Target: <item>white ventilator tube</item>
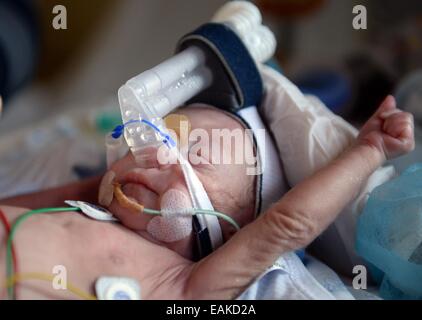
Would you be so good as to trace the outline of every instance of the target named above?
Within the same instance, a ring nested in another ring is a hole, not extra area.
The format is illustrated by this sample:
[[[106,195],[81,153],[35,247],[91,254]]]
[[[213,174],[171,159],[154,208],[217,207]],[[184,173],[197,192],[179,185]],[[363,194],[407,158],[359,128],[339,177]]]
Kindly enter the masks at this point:
[[[124,136],[128,146],[137,162],[146,165],[154,154],[154,150],[162,147],[167,138],[163,139],[163,134],[166,130],[163,118],[168,114],[210,86],[214,80],[213,75],[206,65],[206,55],[199,47],[191,46],[155,67],[142,73],[126,82],[120,89],[118,93],[124,131]],[[222,23],[232,29],[239,37],[257,63],[263,62],[272,57],[275,51],[276,41],[274,36],[269,29],[262,25],[262,18],[258,9],[251,3],[244,1],[231,1],[224,5],[213,18],[213,22]],[[211,202],[202,184],[188,161],[184,161],[177,148],[171,148],[171,152],[175,152],[180,163],[190,194],[193,207],[197,208],[213,210]],[[209,230],[209,236],[214,249],[220,246],[223,240],[220,226],[217,218],[213,216],[199,216],[198,221]],[[115,145],[110,145],[110,160],[112,160],[120,147]]]
[[[127,143],[135,157],[144,154],[142,150],[147,147],[159,147],[162,143],[162,136],[153,128],[140,121],[147,120],[160,130],[166,129],[162,118],[211,85],[213,78],[212,72],[205,65],[205,54],[199,47],[191,46],[181,52],[153,68],[144,72],[129,80],[120,88],[118,93],[123,123],[127,125],[124,132]],[[258,9],[251,3],[243,1],[232,1],[225,4],[215,15],[212,21],[226,24],[239,36],[253,57],[258,63],[268,60],[274,53],[276,45],[276,39],[269,29],[262,25],[262,18]]]
[[[192,46],[153,68],[144,72],[137,76],[131,79],[119,89],[119,100],[124,121],[132,119],[134,115],[132,112],[138,112],[144,118],[151,119],[165,116],[175,107],[174,103],[183,103],[197,94],[211,84],[211,72],[204,66],[205,56],[201,49]]]

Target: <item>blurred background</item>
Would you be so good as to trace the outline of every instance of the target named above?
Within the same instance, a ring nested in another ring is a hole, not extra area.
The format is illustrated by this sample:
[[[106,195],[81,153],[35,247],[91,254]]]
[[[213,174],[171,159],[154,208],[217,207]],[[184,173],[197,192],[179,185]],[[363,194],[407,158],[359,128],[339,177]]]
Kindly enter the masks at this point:
[[[117,89],[128,79],[161,62],[171,55],[179,38],[208,20],[226,0],[0,0],[0,93],[3,98],[3,111],[0,121],[0,197],[55,185],[94,174],[104,167],[102,135],[118,122]],[[414,113],[418,124],[422,121],[422,0],[254,0],[255,4],[261,9],[266,24],[275,32],[278,42],[278,49],[272,65],[298,85],[306,93],[315,94],[332,110],[358,126],[370,115],[388,93],[395,93],[401,107]],[[354,6],[359,4],[367,8],[368,30],[355,30],[352,25]],[[67,30],[55,30],[52,26],[54,5],[64,5],[67,10]],[[396,163],[399,169],[422,159],[421,153],[416,152]],[[417,131],[418,140],[422,137],[418,126]]]

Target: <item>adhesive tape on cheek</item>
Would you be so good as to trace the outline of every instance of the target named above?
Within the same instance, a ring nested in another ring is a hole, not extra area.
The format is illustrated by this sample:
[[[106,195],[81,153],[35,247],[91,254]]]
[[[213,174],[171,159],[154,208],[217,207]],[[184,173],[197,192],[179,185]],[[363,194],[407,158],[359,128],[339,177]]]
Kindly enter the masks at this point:
[[[167,129],[173,130],[177,137],[173,137],[180,143],[179,147],[184,147],[188,146],[189,142],[188,138],[191,131],[191,124],[188,117],[184,115],[176,114],[171,114],[164,118]]]
[[[158,240],[169,243],[181,240],[189,236],[192,231],[192,216],[193,210],[189,198],[181,191],[174,189],[170,189],[161,197],[161,208],[162,216],[155,217],[149,221],[147,228],[148,233]]]
[[[114,171],[109,170],[103,177],[100,184],[99,188],[98,197],[98,203],[103,206],[105,207],[109,207],[113,199],[114,193],[114,189],[113,182],[115,178],[116,175]]]

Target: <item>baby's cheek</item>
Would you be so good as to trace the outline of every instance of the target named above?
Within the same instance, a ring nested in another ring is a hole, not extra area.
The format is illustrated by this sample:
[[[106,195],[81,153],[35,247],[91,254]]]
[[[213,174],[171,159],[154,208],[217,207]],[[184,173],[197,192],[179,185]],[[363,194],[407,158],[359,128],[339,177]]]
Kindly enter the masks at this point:
[[[128,152],[125,156],[114,163],[113,163],[109,169],[115,173],[116,177],[119,177],[129,170],[137,167],[135,160],[131,152]]]
[[[142,213],[137,212],[132,209],[129,209],[122,206],[119,203],[116,199],[114,199],[108,209],[116,218],[120,220],[123,225],[131,229],[138,231],[145,231],[149,222],[153,217],[149,215]]]

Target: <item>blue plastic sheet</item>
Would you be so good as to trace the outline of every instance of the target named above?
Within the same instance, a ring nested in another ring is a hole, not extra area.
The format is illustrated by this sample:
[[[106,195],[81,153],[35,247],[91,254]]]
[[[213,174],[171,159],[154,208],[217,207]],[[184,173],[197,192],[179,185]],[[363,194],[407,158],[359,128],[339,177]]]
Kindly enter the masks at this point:
[[[422,164],[416,164],[405,171],[401,176],[378,187],[371,194],[367,204],[358,222],[356,248],[358,252],[371,266],[374,278],[380,281],[380,296],[385,299],[422,299]]]

